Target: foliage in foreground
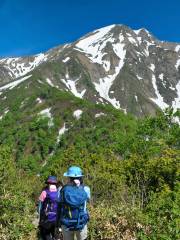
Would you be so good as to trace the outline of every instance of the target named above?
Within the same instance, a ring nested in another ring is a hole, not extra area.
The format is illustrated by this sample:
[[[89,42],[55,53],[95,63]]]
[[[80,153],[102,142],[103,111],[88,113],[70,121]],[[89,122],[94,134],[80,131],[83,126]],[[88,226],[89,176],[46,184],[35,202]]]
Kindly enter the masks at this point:
[[[32,223],[34,218],[35,206],[35,202],[40,191],[44,180],[49,174],[56,174],[60,179],[63,173],[70,164],[78,164],[84,169],[86,177],[85,181],[91,187],[93,199],[90,208],[91,219],[89,227],[90,239],[102,239],[106,240],[117,239],[124,239],[129,240],[133,239],[148,240],[146,239],[179,240],[179,235],[180,223],[179,219],[180,213],[180,187],[179,183],[180,163],[180,127],[172,121],[171,115],[160,114],[156,117],[147,118],[136,123],[131,120],[128,123],[118,115],[112,126],[110,119],[97,120],[96,130],[93,124],[89,122],[87,116],[83,118],[75,125],[71,132],[66,134],[59,145],[57,154],[48,160],[47,165],[39,169],[41,177],[36,176],[35,172],[20,168],[15,160],[13,153],[9,147],[1,145],[0,152],[0,206],[1,210],[0,221],[0,238],[5,240],[30,239],[35,239],[36,229]]]

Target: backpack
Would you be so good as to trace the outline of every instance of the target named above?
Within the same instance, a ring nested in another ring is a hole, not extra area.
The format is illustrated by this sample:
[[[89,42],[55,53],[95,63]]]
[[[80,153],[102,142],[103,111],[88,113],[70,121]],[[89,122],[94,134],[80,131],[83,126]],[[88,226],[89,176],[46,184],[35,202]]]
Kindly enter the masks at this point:
[[[84,185],[79,187],[70,185],[66,185],[66,186],[62,188],[60,195],[60,202],[61,206],[60,221],[61,225],[65,225],[68,230],[73,231],[79,230],[83,229],[89,220],[89,216],[87,211],[85,209],[86,202],[88,198],[87,194],[84,189]]]
[[[50,192],[49,190],[45,190],[46,192],[46,197],[42,205],[42,207],[40,215],[41,225],[43,225],[49,222],[56,222],[57,215],[58,201],[58,191],[54,192]]]

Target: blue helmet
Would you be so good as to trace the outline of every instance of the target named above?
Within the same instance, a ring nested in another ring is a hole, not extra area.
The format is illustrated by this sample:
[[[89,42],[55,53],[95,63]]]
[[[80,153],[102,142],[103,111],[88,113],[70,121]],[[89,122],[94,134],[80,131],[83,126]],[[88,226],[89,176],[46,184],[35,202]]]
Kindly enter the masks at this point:
[[[67,171],[67,172],[64,173],[64,176],[67,177],[72,177],[77,178],[75,177],[80,177],[84,176],[80,167],[75,166],[71,166]]]
[[[46,182],[46,183],[53,184],[57,184],[57,177],[55,176],[49,176]]]

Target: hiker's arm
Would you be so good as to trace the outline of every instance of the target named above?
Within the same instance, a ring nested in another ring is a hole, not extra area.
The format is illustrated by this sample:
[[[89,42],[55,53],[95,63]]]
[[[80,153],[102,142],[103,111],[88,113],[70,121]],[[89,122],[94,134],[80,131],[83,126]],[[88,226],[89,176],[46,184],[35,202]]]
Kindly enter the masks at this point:
[[[42,205],[46,197],[46,191],[42,191],[42,192],[39,198],[37,210],[38,214],[40,214],[42,207]]]
[[[38,201],[37,211],[39,215],[40,215],[40,214],[42,207],[42,202],[40,201]]]
[[[87,195],[87,201],[90,202],[91,197],[90,188],[87,186],[85,186],[84,189]]]

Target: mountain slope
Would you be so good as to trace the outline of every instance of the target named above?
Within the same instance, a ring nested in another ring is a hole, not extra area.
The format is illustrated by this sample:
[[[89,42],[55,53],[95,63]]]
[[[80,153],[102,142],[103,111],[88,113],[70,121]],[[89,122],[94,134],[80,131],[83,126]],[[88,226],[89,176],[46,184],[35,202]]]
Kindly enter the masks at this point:
[[[0,60],[0,84],[4,86],[0,87],[1,100],[3,99],[10,88],[6,88],[7,83],[18,80],[27,73],[32,75],[34,79],[42,82],[42,84],[47,83],[53,87],[70,92],[77,97],[86,99],[96,103],[111,104],[117,109],[121,109],[125,112],[129,112],[139,116],[154,114],[158,108],[164,109],[171,105],[175,110],[180,107],[180,44],[171,43],[159,41],[145,29],[134,30],[122,25],[112,25],[90,33],[73,43],[58,47],[50,50],[44,54],[40,54],[32,57],[4,59]],[[26,81],[27,85],[29,80],[27,77]]]
[[[118,132],[115,126],[119,127],[120,136],[125,135],[132,134],[136,121],[132,116],[126,115],[109,106],[97,105],[73,96],[72,94],[52,87],[47,83],[43,83],[30,75],[22,78],[27,78],[25,81],[8,91],[6,97],[2,102],[0,109],[2,113],[0,120],[0,146],[6,145],[10,146],[13,151],[14,157],[19,167],[28,170],[38,173],[42,167],[46,165],[51,157],[56,155],[57,151],[62,149],[62,146],[66,144],[64,137],[67,133],[71,142],[68,145],[76,146],[76,142],[81,142],[80,148],[91,148],[92,152],[94,151],[95,147],[92,140],[91,141],[87,140],[82,131],[87,134],[87,138],[94,139],[98,138],[97,143],[100,141],[100,145],[102,146],[104,142],[109,144],[109,146],[113,144],[116,145],[119,141],[112,141],[113,134]],[[80,141],[83,135],[84,141]],[[75,140],[74,135],[76,135],[77,141]]]
[[[37,239],[37,232],[38,228],[33,225],[35,208],[35,203],[48,175],[56,175],[60,181],[64,173],[69,166],[76,165],[83,169],[85,177],[85,183],[91,188],[93,199],[93,204],[90,208],[89,238],[94,239],[160,239],[179,240],[179,183],[180,129],[178,124],[174,122],[172,111],[168,111],[164,115],[161,111],[154,117],[136,119],[130,112],[139,117],[149,114],[155,114],[156,109],[172,105],[177,109],[179,102],[179,44],[160,42],[144,29],[134,31],[122,25],[114,25],[93,32],[73,43],[52,49],[44,54],[21,58],[2,59],[0,63],[0,202],[1,209],[0,220],[0,239],[8,240],[31,239]],[[127,114],[122,113],[119,109],[123,109]]]

